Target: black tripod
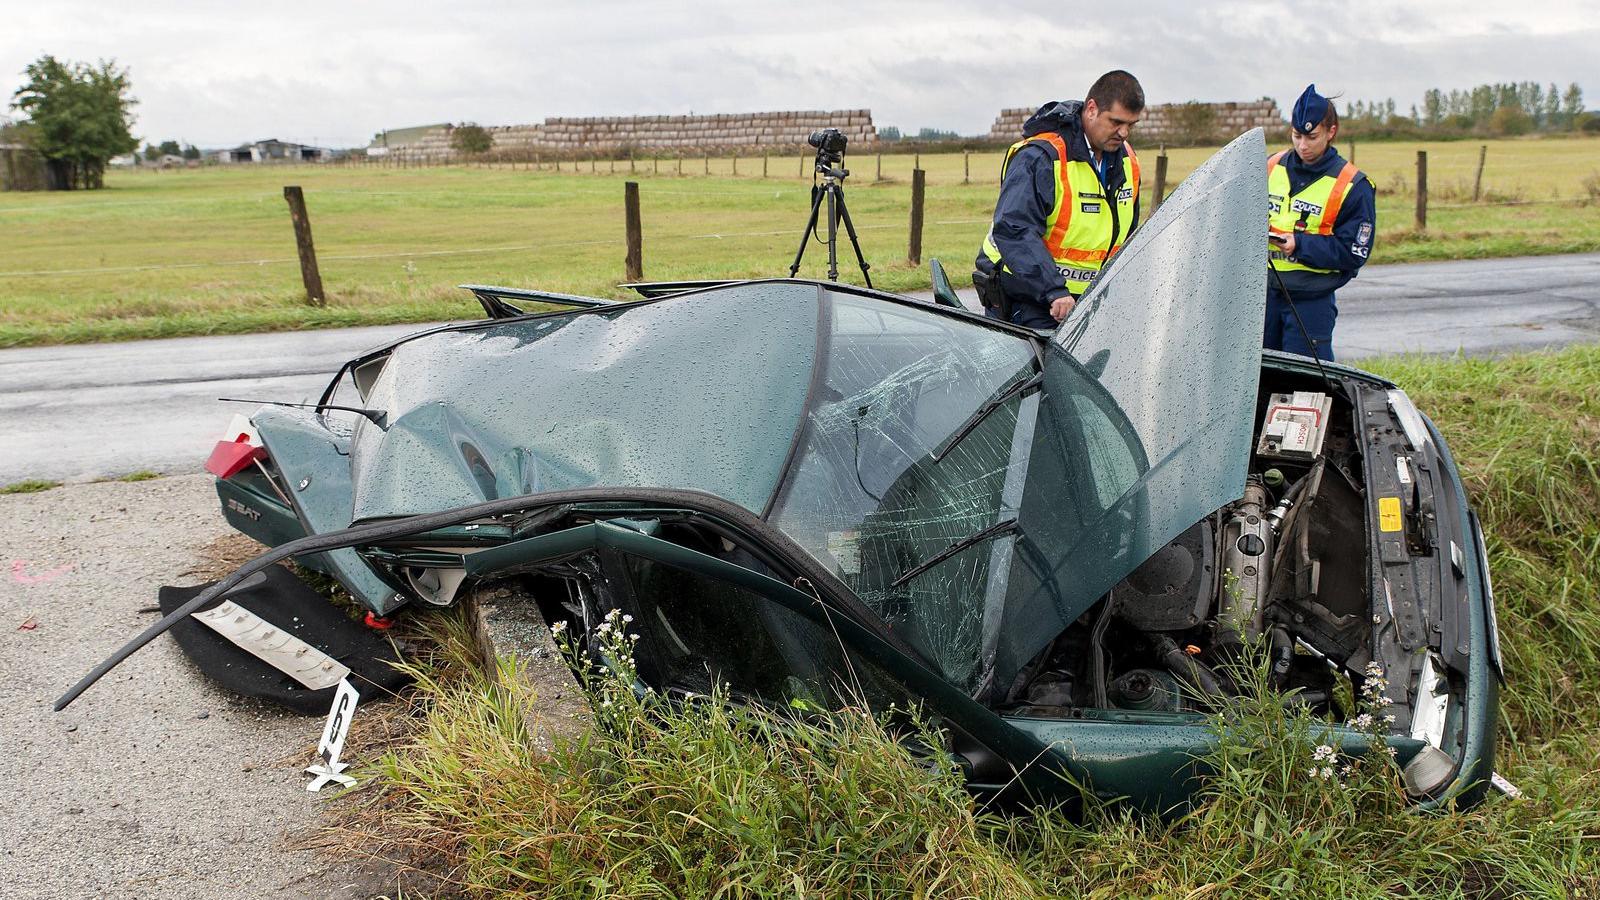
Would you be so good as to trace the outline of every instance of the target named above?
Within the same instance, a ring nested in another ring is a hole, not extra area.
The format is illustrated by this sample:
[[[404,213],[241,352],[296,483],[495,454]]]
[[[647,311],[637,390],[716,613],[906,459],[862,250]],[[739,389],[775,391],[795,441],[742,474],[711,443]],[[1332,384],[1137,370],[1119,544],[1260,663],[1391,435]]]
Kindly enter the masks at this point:
[[[838,222],[842,219],[867,287],[872,288],[869,272],[870,266],[865,260],[845,202],[843,183],[850,173],[843,166],[843,152],[834,153],[819,148],[814,172],[823,176],[820,185],[814,181],[809,219],[803,232],[798,251],[788,273],[791,278],[796,277],[808,242],[816,231],[821,204],[826,197],[828,214],[826,243],[828,250],[828,280],[838,282],[838,270],[836,244]]]

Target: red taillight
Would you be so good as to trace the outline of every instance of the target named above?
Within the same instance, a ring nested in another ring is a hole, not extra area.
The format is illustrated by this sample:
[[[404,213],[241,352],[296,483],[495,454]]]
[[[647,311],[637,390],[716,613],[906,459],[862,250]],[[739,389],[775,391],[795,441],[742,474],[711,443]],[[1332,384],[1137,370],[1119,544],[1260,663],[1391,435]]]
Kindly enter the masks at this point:
[[[265,458],[266,454],[264,449],[250,444],[248,435],[240,435],[236,441],[218,441],[205,465],[205,469],[223,480],[231,477],[246,468],[259,459]]]

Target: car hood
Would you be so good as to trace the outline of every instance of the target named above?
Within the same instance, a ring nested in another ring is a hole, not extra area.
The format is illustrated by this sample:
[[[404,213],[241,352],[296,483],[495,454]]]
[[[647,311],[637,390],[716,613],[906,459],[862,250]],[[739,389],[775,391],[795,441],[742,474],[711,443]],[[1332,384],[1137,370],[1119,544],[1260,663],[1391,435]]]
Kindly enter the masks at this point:
[[[600,311],[512,320],[427,334],[396,346],[363,398],[366,406],[384,411],[383,423],[359,422],[351,446],[352,517],[356,522],[445,510],[494,499],[600,485],[674,488],[714,493],[759,514],[777,485],[806,395],[815,351],[819,289],[815,284],[772,282],[736,285],[694,296],[623,305]]]
[[[984,657],[996,685],[1007,685],[1031,658],[1142,562],[1197,521],[1244,494],[1260,369],[1267,266],[1263,218],[1266,200],[1264,134],[1258,128],[1236,139],[1187,178],[1115,257],[1106,272],[1048,344],[1043,398],[1018,519],[1019,530],[1004,605],[986,610]]]

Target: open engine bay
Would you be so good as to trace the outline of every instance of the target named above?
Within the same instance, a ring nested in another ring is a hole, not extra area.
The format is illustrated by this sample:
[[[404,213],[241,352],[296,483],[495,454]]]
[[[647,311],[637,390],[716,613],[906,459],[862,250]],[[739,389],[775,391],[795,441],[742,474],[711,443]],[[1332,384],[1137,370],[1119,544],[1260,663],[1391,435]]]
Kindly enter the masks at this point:
[[[1367,678],[1384,678],[1392,733],[1411,735],[1447,752],[1456,723],[1451,698],[1463,688],[1468,638],[1463,554],[1478,551],[1478,535],[1457,533],[1460,510],[1428,428],[1402,392],[1354,378],[1322,378],[1264,368],[1258,399],[1255,442],[1244,496],[1197,523],[1153,555],[1061,634],[1021,675],[1002,709],[1007,715],[1127,718],[1120,713],[1182,713],[1209,710],[1240,688],[1228,677],[1247,646],[1259,646],[1269,655],[1272,686],[1335,721],[1354,717],[1349,698],[1360,695]]]

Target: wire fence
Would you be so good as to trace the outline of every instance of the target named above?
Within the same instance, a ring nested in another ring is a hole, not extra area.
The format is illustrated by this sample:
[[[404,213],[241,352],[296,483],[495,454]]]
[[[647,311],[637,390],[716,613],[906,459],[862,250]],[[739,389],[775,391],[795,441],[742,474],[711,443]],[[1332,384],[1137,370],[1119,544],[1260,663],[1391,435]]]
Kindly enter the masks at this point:
[[[672,181],[648,182],[647,196],[731,198],[749,200],[794,198],[808,193],[811,185],[792,182],[810,176],[814,156],[783,157],[784,166],[774,166],[772,154],[750,157],[681,154],[677,156],[543,159],[536,156],[474,160],[366,158],[342,162],[272,164],[271,171],[286,176],[303,172],[428,168],[479,168],[550,175],[654,175],[666,166],[674,179],[685,162],[698,162],[683,176],[703,178],[717,164],[716,178],[750,178],[749,187],[727,183],[676,187]],[[1454,201],[1465,189],[1459,184],[1446,185],[1440,193],[1447,202],[1426,202],[1426,169],[1419,168],[1416,181],[1399,185],[1411,191],[1413,183],[1423,186],[1416,230],[1422,230],[1422,207],[1433,210],[1590,205],[1600,203],[1600,177],[1585,187],[1587,193],[1546,198],[1503,195],[1505,173],[1544,171],[1548,167],[1536,162],[1495,162],[1491,187],[1484,191],[1485,148],[1461,148],[1477,156],[1476,162],[1439,161],[1432,165],[1433,174],[1474,171],[1474,201]],[[282,214],[277,192],[259,191],[224,197],[153,197],[134,200],[73,196],[65,203],[0,205],[0,228],[22,223],[30,214],[62,220],[127,207],[225,207],[238,204],[273,208],[273,216]],[[318,186],[311,193],[338,197],[430,200],[438,198],[517,201],[616,196],[616,187],[546,179],[505,190]],[[272,255],[259,257],[100,265],[0,269],[0,279],[75,277],[150,272],[289,265],[302,261],[298,256]],[[536,252],[542,250],[625,245],[627,237],[521,242],[484,246],[319,253],[324,262],[483,256]],[[906,162],[933,182],[932,172],[922,169],[923,156],[873,153],[852,157],[860,182],[900,186],[893,176]],[[944,187],[973,184],[974,155],[982,172],[1000,157],[997,152],[967,152],[927,157]],[[651,243],[760,238],[794,235],[794,229],[681,232],[656,229],[649,234]],[[987,216],[929,219],[927,227],[983,226],[990,222]],[[1167,185],[1152,182],[1159,166],[1146,164],[1143,191],[1156,203],[1152,191],[1167,191]],[[861,232],[907,228],[905,224],[873,222],[856,225]],[[1412,196],[1380,185],[1380,197]],[[992,179],[980,175],[981,192],[994,191]],[[884,157],[891,158],[891,177],[884,177]],[[1165,171],[1166,150],[1154,154]],[[738,172],[741,158],[749,174]],[[175,173],[151,173],[156,177],[172,177]],[[1181,151],[1196,157],[1205,151]],[[1391,181],[1405,178],[1390,171]]]

